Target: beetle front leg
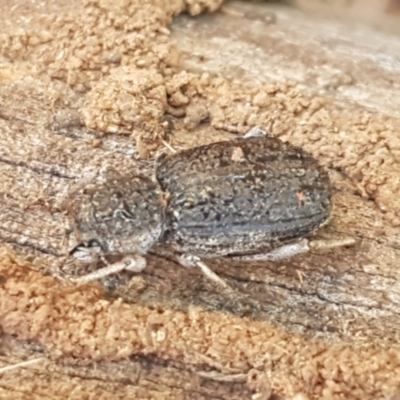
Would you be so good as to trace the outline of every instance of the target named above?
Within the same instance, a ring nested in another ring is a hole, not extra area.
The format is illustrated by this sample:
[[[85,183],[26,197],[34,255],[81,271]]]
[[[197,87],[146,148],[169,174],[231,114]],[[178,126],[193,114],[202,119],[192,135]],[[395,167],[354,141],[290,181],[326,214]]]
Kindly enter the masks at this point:
[[[106,266],[90,273],[76,278],[71,279],[75,284],[81,285],[97,280],[122,271],[127,270],[138,273],[144,270],[147,264],[146,260],[144,257],[137,254],[130,254],[125,256],[124,256],[122,260],[118,262],[110,264],[101,256],[102,260],[106,265]]]
[[[68,280],[80,285],[82,285],[108,276],[122,271],[127,270],[138,273],[144,270],[146,266],[146,259],[141,255],[134,253],[125,255],[120,261],[110,264],[105,258],[103,250],[100,245],[97,242],[95,246],[81,245],[77,246],[72,252],[69,259],[75,259],[81,266],[90,265],[96,266],[100,260],[105,264],[105,267],[101,268],[82,276],[69,278]],[[66,264],[68,270],[68,260]]]

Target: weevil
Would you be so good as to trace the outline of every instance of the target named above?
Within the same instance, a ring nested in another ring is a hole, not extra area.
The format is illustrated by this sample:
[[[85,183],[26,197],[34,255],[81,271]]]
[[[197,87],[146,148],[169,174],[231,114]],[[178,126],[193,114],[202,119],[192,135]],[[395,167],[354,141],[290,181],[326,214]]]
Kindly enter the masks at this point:
[[[161,156],[156,162],[154,179],[139,175],[129,176],[113,175],[107,176],[84,187],[73,195],[69,207],[78,244],[72,252],[76,258],[88,262],[93,259],[93,253],[104,255],[125,255],[121,262],[106,267],[77,279],[77,283],[84,283],[124,269],[140,272],[146,267],[145,255],[155,244],[164,244],[172,248],[181,264],[187,266],[199,266],[207,276],[225,286],[224,282],[206,266],[202,260],[219,257],[228,257],[238,260],[275,260],[289,257],[309,251],[310,241],[306,238],[328,220],[332,206],[332,189],[328,174],[310,154],[303,149],[270,136],[256,127],[243,137],[229,141],[222,141],[180,151],[174,154]],[[350,244],[347,240],[336,245]]]

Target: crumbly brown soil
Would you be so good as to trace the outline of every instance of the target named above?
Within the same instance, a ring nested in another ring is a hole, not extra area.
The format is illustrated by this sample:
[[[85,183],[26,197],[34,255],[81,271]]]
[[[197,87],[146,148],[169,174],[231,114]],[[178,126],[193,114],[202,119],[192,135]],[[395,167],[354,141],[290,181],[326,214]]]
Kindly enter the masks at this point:
[[[400,394],[400,286],[398,282],[400,207],[400,47],[397,29],[396,2],[356,2],[335,5],[335,18],[329,17],[326,7],[310,14],[288,6],[263,3],[229,2],[220,8],[222,1],[79,1],[3,2],[0,20],[0,240],[0,286],[1,366],[42,357],[37,363],[0,374],[0,398],[233,399],[396,399]],[[58,211],[66,196],[81,180],[89,180],[106,167],[150,174],[155,153],[169,145],[177,149],[238,136],[258,124],[273,135],[308,149],[329,171],[336,190],[332,222],[318,234],[355,236],[357,245],[321,254],[317,252],[276,263],[232,264],[222,259],[209,264],[234,290],[223,290],[205,279],[199,271],[183,268],[156,248],[148,258],[149,265],[141,275],[123,273],[97,284],[76,287],[58,278],[66,266],[66,216]],[[367,25],[356,22],[357,10],[366,10],[362,19]],[[309,1],[306,8],[315,9],[315,2]],[[342,11],[349,4],[351,15]],[[292,2],[305,7],[304,1]]]

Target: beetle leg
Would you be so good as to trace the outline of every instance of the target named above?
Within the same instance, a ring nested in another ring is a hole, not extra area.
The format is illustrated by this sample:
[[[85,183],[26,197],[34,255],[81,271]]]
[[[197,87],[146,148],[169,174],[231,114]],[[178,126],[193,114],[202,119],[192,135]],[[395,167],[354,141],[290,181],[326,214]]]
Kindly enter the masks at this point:
[[[185,267],[196,267],[200,268],[204,275],[209,279],[225,288],[230,288],[230,286],[221,278],[215,273],[197,256],[190,254],[182,254],[177,258],[180,264]]]
[[[106,266],[97,270],[82,276],[69,279],[78,285],[82,285],[108,276],[122,271],[127,270],[134,272],[140,272],[144,270],[146,266],[146,260],[144,257],[137,254],[129,254],[124,257],[121,261],[115,263],[109,264],[101,254],[100,257]]]
[[[266,137],[270,136],[268,132],[257,126],[255,127],[254,127],[244,135],[244,138],[261,137]]]
[[[301,241],[293,243],[289,243],[275,249],[267,253],[253,254],[249,255],[237,256],[232,257],[233,260],[254,261],[274,261],[292,257],[298,254],[307,253],[310,249],[310,242],[306,239],[302,239]]]
[[[326,239],[316,240],[312,240],[309,244],[311,249],[319,251],[324,251],[339,247],[347,246],[351,246],[355,244],[356,241],[354,237],[348,236],[345,236],[341,237],[334,237]]]
[[[235,260],[250,261],[275,261],[292,257],[296,255],[309,252],[311,250],[326,251],[334,248],[353,245],[356,240],[352,237],[346,236],[344,237],[335,237],[324,239],[317,239],[313,240],[303,239],[297,242],[283,245],[267,253],[239,256],[231,257]]]

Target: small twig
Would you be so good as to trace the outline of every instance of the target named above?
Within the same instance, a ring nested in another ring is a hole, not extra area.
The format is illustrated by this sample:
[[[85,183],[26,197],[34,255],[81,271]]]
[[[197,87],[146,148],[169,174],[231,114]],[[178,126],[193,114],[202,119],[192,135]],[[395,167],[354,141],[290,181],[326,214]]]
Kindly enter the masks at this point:
[[[0,374],[17,369],[35,364],[43,361],[47,359],[44,357],[40,357],[42,358],[38,358],[22,362],[12,365],[10,365],[0,368]]]
[[[229,375],[212,371],[208,372],[202,371],[197,371],[196,374],[204,378],[210,379],[221,382],[245,382],[248,376],[248,374],[246,373],[232,374]]]

